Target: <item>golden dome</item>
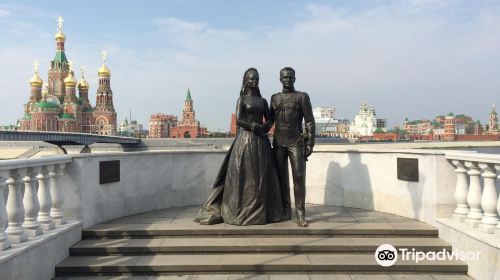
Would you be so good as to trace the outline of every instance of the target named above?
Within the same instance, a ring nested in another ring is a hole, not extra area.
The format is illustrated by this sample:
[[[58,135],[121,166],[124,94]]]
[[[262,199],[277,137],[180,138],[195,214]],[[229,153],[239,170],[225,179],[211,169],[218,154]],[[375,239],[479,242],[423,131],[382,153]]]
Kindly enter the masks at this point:
[[[64,80],[64,83],[66,87],[75,87],[77,82],[73,75],[73,71],[70,71],[68,75]]]
[[[62,34],[62,31],[60,31],[56,33],[55,38],[58,41],[63,41],[65,40],[65,36],[63,32]]]
[[[48,93],[48,84],[44,84],[42,87],[42,95],[47,95]]]
[[[98,71],[98,75],[101,76],[106,77],[110,77],[110,70],[103,62],[103,64]]]
[[[78,88],[81,89],[89,89],[89,83],[82,77],[79,82],[78,84]]]
[[[38,73],[39,72],[35,72],[33,76],[30,80],[29,83],[30,81],[31,86],[42,87],[43,83],[43,82],[39,76]]]

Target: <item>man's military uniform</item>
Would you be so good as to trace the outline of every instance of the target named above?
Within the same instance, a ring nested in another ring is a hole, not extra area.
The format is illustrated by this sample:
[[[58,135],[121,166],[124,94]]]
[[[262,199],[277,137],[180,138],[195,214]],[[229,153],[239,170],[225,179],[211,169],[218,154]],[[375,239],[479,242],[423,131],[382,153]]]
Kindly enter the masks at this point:
[[[290,209],[290,189],[288,177],[288,158],[290,158],[294,187],[294,194],[297,218],[305,219],[305,183],[306,167],[305,146],[314,147],[315,126],[315,122],[309,97],[305,92],[294,91],[289,93],[282,92],[274,94],[271,98],[271,104],[270,109],[271,119],[275,126],[273,142],[273,147],[276,154],[278,170],[281,178],[285,202],[287,209]],[[303,129],[303,119],[305,125]]]

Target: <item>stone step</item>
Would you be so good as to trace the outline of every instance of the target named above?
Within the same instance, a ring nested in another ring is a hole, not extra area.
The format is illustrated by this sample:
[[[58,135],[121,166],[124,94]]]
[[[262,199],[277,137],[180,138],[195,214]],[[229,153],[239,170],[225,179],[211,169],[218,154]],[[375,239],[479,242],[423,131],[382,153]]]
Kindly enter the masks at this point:
[[[377,264],[373,253],[343,254],[339,253],[317,254],[285,253],[263,253],[261,254],[203,254],[197,255],[175,254],[165,254],[142,256],[72,256],[60,263],[56,268],[56,276],[95,275],[115,275],[124,273],[136,275],[141,275],[197,273],[266,272],[299,272],[303,273],[316,272],[342,272],[419,273],[445,273],[466,274],[468,265],[460,261],[422,261],[418,263],[414,261],[399,259],[393,266],[384,267]]]
[[[107,238],[140,237],[166,236],[175,237],[219,237],[258,236],[262,237],[279,236],[349,236],[360,236],[367,237],[371,236],[412,237],[438,237],[438,230],[431,226],[420,222],[402,223],[312,223],[306,228],[301,228],[290,222],[268,225],[238,226],[234,226],[222,224],[207,226],[202,226],[191,222],[191,223],[126,224],[121,224],[109,223],[101,224],[85,229],[82,234],[84,239],[93,238]]]
[[[437,238],[363,238],[341,237],[328,238],[322,237],[297,237],[289,238],[277,237],[273,238],[239,237],[232,238],[165,238],[143,239],[97,239],[83,240],[70,248],[70,256],[118,254],[126,255],[135,254],[178,254],[185,253],[189,254],[200,253],[236,253],[240,252],[250,253],[273,252],[305,252],[309,253],[328,252],[374,252],[382,244],[391,244],[398,248],[414,248],[419,251],[434,251],[451,250],[451,246],[444,241]]]

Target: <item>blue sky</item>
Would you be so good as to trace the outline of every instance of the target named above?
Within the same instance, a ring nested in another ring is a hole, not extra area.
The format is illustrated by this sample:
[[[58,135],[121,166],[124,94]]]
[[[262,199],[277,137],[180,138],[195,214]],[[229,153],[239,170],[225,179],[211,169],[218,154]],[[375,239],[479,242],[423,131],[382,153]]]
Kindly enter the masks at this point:
[[[362,102],[374,103],[379,117],[388,119],[390,125],[401,124],[404,119],[430,118],[450,112],[467,114],[485,123],[492,105],[500,106],[500,1],[423,0],[389,1],[195,1],[180,0],[158,1],[0,1],[0,90],[5,107],[0,116],[0,124],[16,123],[30,94],[28,81],[32,74],[32,61],[39,60],[42,80],[46,81],[49,64],[55,53],[54,37],[57,16],[64,16],[64,31],[67,37],[65,54],[78,66],[85,66],[91,87],[91,102],[95,103],[100,53],[105,48],[108,52],[108,65],[112,72],[112,85],[119,122],[132,110],[133,117],[147,126],[150,113],[162,112],[180,116],[187,87],[191,89],[197,118],[211,130],[228,130],[230,120],[239,92],[243,72],[250,67],[257,67],[261,77],[260,87],[265,99],[280,90],[279,69],[289,65],[297,70],[296,88],[309,93],[314,106],[336,106],[338,117],[353,119]]]

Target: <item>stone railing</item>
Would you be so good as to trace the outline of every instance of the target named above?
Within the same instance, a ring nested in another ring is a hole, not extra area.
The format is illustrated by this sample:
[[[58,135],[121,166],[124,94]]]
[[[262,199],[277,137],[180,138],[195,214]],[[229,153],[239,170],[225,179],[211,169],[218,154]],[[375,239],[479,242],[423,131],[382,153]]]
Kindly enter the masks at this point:
[[[500,155],[487,154],[461,153],[450,153],[445,156],[451,164],[455,167],[456,177],[456,187],[455,191],[456,207],[454,211],[453,218],[480,230],[486,233],[500,233],[500,224],[498,219],[500,211],[500,199],[496,188],[498,173],[500,170]]]
[[[58,225],[64,224],[64,215],[62,209],[64,195],[64,191],[59,183],[66,164],[72,161],[71,156],[54,156],[56,157],[22,160],[10,160],[0,161],[0,251],[7,249],[13,244],[25,242],[31,238],[42,235],[51,230]]]

